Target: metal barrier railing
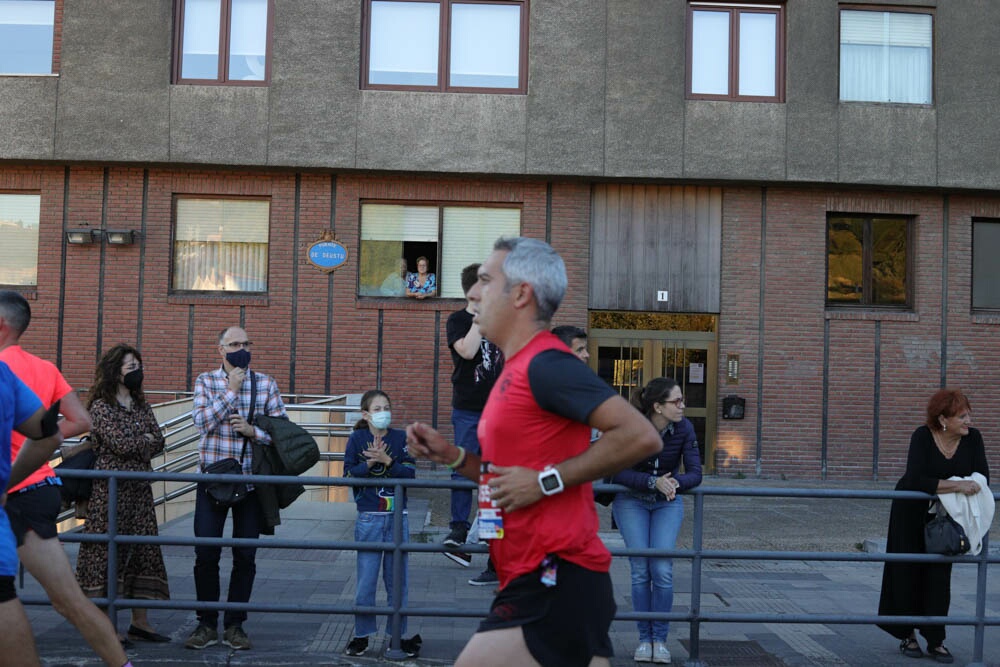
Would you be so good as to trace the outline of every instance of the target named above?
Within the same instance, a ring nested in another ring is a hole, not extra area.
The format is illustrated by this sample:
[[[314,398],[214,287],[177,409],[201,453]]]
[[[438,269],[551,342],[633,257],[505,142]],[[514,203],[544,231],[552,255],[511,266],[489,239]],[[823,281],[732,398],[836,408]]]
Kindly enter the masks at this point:
[[[700,628],[705,623],[849,624],[892,623],[974,625],[974,663],[982,663],[986,626],[1000,626],[1000,616],[985,615],[988,564],[1000,563],[1000,556],[990,556],[986,537],[980,555],[952,557],[924,554],[733,550],[703,549],[703,532],[706,496],[716,496],[930,500],[933,496],[919,492],[900,491],[701,487],[684,492],[694,498],[692,549],[610,549],[613,556],[671,557],[691,560],[691,606],[686,612],[618,612],[616,620],[661,620],[689,622],[689,667],[700,667]],[[976,609],[975,615],[925,616],[882,616],[870,614],[814,614],[706,612],[701,610],[702,564],[706,560],[885,562],[962,563],[977,564]],[[321,605],[182,601],[128,600],[128,606],[153,609],[192,610],[210,609],[286,613],[351,614],[361,613],[390,616],[388,658],[404,657],[399,645],[402,616],[473,618],[484,616],[481,612],[447,608],[400,606],[402,553],[445,552],[444,545],[402,541],[402,503],[394,505],[394,542],[379,542],[267,539],[267,548],[286,549],[322,549],[346,551],[385,551],[393,553],[393,604],[392,608],[345,605]],[[260,484],[293,484],[352,487],[385,485],[383,480],[330,477],[295,477],[220,475],[158,472],[151,473],[91,470],[66,472],[66,476],[109,480],[109,530],[107,534],[63,533],[60,538],[68,542],[100,542],[108,544],[108,597],[96,600],[114,617],[122,600],[116,596],[118,545],[143,544],[191,546],[260,546],[259,540],[234,538],[210,538],[122,535],[117,533],[117,487],[120,480],[174,481],[190,483],[216,481],[245,481]],[[394,481],[397,497],[407,488],[476,489],[476,484],[466,481],[414,479]],[[629,490],[619,485],[594,484],[597,491],[616,493]],[[24,604],[46,605],[51,603],[45,598],[21,598]],[[485,554],[486,546],[469,544],[462,551]]]

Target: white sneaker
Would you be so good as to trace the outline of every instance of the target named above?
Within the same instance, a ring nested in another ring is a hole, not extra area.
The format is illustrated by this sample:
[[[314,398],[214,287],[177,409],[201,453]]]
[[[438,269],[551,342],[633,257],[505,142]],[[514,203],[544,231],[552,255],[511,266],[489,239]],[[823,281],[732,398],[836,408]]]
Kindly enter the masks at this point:
[[[655,642],[652,652],[652,660],[654,663],[665,664],[671,663],[671,655],[664,642]]]
[[[636,649],[633,657],[635,662],[651,662],[653,655],[653,645],[649,642],[642,642]]]

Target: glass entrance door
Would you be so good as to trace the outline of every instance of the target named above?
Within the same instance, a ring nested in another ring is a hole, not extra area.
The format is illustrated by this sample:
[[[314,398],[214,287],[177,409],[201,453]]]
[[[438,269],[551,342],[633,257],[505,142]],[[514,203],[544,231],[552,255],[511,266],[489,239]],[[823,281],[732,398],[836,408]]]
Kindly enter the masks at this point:
[[[717,345],[715,332],[667,331],[590,329],[588,343],[592,366],[599,376],[614,388],[627,400],[654,377],[672,377],[681,387],[685,400],[685,415],[694,425],[698,438],[704,471],[711,472],[714,468],[714,454],[717,408]]]

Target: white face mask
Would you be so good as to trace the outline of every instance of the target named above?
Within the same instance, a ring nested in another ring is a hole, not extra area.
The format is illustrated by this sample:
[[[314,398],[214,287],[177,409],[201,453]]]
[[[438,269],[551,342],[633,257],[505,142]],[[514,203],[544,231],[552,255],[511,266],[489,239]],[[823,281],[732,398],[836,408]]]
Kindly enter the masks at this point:
[[[373,427],[380,430],[383,430],[387,428],[391,422],[391,411],[386,410],[374,413],[372,413],[370,420]]]

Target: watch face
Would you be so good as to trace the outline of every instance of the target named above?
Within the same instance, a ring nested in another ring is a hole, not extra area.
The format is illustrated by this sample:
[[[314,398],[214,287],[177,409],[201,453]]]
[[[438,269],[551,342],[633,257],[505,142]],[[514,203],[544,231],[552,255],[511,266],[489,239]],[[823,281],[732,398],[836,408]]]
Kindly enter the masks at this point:
[[[554,474],[546,474],[541,477],[542,487],[547,491],[551,491],[556,489],[560,486],[558,477]]]

